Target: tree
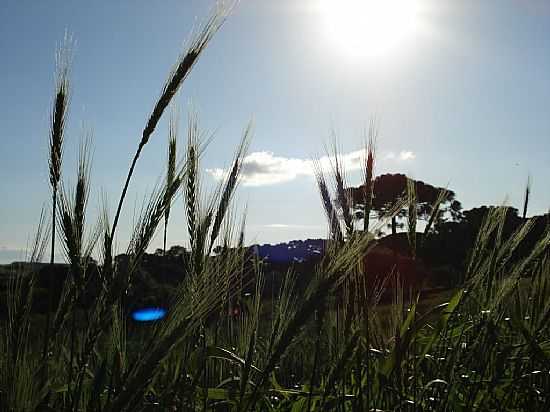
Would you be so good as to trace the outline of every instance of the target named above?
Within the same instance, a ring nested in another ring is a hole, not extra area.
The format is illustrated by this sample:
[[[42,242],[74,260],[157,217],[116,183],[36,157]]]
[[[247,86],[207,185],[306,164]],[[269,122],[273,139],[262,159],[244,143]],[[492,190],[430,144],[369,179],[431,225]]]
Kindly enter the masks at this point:
[[[415,181],[417,208],[417,215],[419,219],[428,220],[432,212],[433,206],[436,202],[440,194],[444,191],[445,195],[440,205],[440,212],[438,217],[440,218],[442,214],[447,214],[451,220],[456,220],[460,217],[461,203],[455,199],[455,193],[448,189],[433,186],[427,183],[420,181]],[[375,178],[373,188],[372,210],[380,217],[389,212],[400,199],[406,196],[407,182],[407,176],[403,174],[383,174]],[[361,185],[362,186],[349,188],[353,202],[356,218],[363,218],[365,186]],[[398,222],[398,219],[405,217],[407,213],[407,208],[403,207],[393,216],[391,224],[392,234],[397,233],[397,227],[403,226],[403,223]]]
[[[431,262],[438,265],[449,264],[463,272],[470,253],[475,244],[477,235],[482,227],[484,219],[498,207],[492,206],[480,206],[462,212],[461,219],[454,221],[439,222],[434,225],[435,232],[429,241],[425,252]],[[529,219],[533,221],[532,226],[515,248],[511,260],[513,262],[526,257],[532,252],[536,244],[544,235],[546,229],[550,223],[550,213],[543,215],[534,216]],[[518,209],[511,207],[506,207],[502,225],[501,234],[503,241],[507,241],[512,238],[518,229],[529,220],[520,217]],[[491,236],[496,237],[495,232]]]
[[[180,256],[184,256],[187,252],[184,246],[174,245],[167,251],[167,255],[170,256],[175,257]]]

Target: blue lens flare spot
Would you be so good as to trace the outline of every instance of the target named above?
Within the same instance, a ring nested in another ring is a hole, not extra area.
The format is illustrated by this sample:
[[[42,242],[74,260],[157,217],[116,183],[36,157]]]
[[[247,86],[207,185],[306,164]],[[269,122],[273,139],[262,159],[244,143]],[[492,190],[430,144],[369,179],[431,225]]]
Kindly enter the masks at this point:
[[[132,314],[132,318],[137,321],[142,322],[153,321],[161,319],[166,315],[166,310],[162,308],[144,308],[136,310]]]

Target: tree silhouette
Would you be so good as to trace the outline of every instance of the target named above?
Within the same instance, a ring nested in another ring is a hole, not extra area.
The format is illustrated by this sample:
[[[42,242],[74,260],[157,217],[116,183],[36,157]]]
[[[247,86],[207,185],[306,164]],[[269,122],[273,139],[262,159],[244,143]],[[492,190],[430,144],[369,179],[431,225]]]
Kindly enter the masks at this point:
[[[455,193],[448,189],[433,186],[427,183],[420,181],[415,181],[417,208],[417,218],[426,220],[430,217],[433,207],[442,191],[446,191],[444,199],[441,203],[439,217],[443,214],[447,214],[452,220],[456,220],[460,218],[461,203],[455,199]],[[373,192],[372,209],[379,218],[392,209],[396,202],[400,199],[406,196],[407,182],[407,176],[403,174],[383,174],[375,178],[373,188]],[[364,218],[362,210],[364,209],[363,201],[365,188],[362,184],[361,186],[348,188],[353,201],[356,218]],[[398,219],[405,217],[407,213],[407,208],[400,209],[392,218],[391,226],[393,235],[397,232],[397,226],[402,227],[404,223],[398,222]]]
[[[485,218],[491,210],[495,209],[495,206],[480,206],[462,212],[462,218],[457,221],[438,222],[434,227],[434,233],[426,244],[425,259],[436,265],[451,265],[463,274],[472,249],[475,244],[476,238]],[[532,216],[533,225],[516,247],[510,261],[514,262],[529,255],[535,247],[536,243],[541,239],[550,224],[550,212],[543,215]],[[518,209],[507,206],[501,233],[502,239],[506,241],[515,235],[513,234],[528,221],[520,216]],[[490,236],[495,237],[495,232]]]

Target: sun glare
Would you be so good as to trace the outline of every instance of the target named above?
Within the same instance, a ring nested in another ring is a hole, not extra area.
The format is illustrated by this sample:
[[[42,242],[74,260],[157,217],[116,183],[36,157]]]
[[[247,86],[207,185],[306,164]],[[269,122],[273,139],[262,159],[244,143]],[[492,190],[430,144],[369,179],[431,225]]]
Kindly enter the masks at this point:
[[[327,24],[329,37],[335,42],[335,46],[354,56],[379,56],[390,52],[401,46],[414,34],[418,21],[418,5],[417,0],[321,0],[323,14]]]

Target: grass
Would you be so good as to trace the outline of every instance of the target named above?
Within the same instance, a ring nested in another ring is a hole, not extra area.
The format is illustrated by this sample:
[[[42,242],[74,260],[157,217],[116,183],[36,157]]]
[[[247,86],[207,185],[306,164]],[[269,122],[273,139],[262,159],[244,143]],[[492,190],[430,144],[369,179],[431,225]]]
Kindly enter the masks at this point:
[[[171,114],[169,128],[168,151],[166,178],[166,187],[169,188],[174,184],[176,172],[177,143],[178,133],[177,114],[174,110]],[[164,217],[164,219],[163,253],[166,254],[166,242],[170,211],[171,202],[169,196],[166,196],[165,202],[166,202]]]
[[[204,146],[197,116],[190,116],[185,158],[178,164],[170,154],[166,179],[145,201],[127,247],[128,262],[123,264],[112,257],[112,245],[126,192],[137,161],[171,100],[199,56],[227,15],[219,9],[198,33],[172,71],[146,125],[128,173],[112,224],[108,211],[92,226],[86,220],[90,175],[89,142],[83,140],[75,188],[71,190],[62,186],[60,128],[53,121],[50,160],[52,170],[53,218],[49,225],[43,213],[28,261],[41,262],[56,223],[61,232],[50,239],[61,241],[70,270],[57,307],[52,308],[47,330],[33,327],[37,322],[31,311],[37,276],[32,266],[22,266],[9,277],[7,292],[7,319],[3,319],[0,340],[0,411],[151,411],[155,410],[270,411],[472,411],[546,411],[550,409],[550,282],[549,227],[528,255],[512,261],[512,254],[534,225],[530,220],[507,239],[502,234],[506,212],[503,207],[490,210],[475,242],[463,285],[442,301],[402,288],[398,273],[372,274],[362,259],[377,242],[369,232],[357,229],[352,218],[354,207],[346,191],[345,171],[335,152],[333,194],[319,162],[315,171],[332,238],[305,292],[298,291],[294,272],[283,273],[283,282],[273,301],[262,300],[264,264],[243,247],[244,223],[240,225],[232,203],[251,135],[251,126],[246,127],[227,176],[209,196],[200,185],[200,162]],[[168,221],[170,205],[180,193],[185,204],[190,254],[184,279],[175,287],[167,316],[157,323],[140,327],[127,321],[126,297],[139,264],[159,226]],[[409,182],[407,194],[385,218],[408,206],[408,233],[412,252],[423,246],[416,241],[416,199],[413,182]],[[375,129],[365,149],[365,216],[369,214],[373,183]],[[94,249],[100,252],[99,272],[92,271],[89,262]],[[380,296],[391,285],[392,305],[380,305]],[[255,293],[250,297],[241,296],[244,286],[255,285]],[[434,205],[430,223],[436,219],[443,193]],[[227,314],[237,303],[242,309],[236,317]],[[367,282],[369,276],[383,275],[378,282]],[[53,111],[58,112],[59,89]],[[216,257],[210,252],[221,245]]]

